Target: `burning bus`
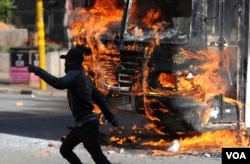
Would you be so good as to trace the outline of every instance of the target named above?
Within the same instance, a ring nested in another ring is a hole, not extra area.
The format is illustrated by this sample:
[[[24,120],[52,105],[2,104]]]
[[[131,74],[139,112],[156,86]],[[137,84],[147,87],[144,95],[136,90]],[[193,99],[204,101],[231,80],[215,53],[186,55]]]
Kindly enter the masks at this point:
[[[81,48],[89,48],[93,52],[85,58],[84,66],[95,83],[106,95],[110,105],[122,118],[133,124],[138,123],[139,116],[145,118],[151,126],[160,133],[197,132],[225,129],[246,129],[250,127],[250,120],[247,97],[247,79],[249,4],[248,0],[156,0],[106,0],[80,1],[74,0],[73,9],[69,18],[69,25],[72,38],[72,45]],[[131,113],[136,116],[132,118]]]

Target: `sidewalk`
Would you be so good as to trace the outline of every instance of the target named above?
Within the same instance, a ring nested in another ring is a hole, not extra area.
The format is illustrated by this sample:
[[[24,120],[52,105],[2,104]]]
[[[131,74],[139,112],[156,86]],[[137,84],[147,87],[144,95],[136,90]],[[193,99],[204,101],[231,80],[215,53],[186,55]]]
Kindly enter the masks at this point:
[[[33,94],[43,96],[66,96],[66,90],[58,90],[53,88],[47,84],[46,85],[46,89],[42,89],[38,86],[33,86],[27,83],[28,84],[11,84],[9,79],[9,75],[6,73],[0,72],[0,93],[17,94]]]

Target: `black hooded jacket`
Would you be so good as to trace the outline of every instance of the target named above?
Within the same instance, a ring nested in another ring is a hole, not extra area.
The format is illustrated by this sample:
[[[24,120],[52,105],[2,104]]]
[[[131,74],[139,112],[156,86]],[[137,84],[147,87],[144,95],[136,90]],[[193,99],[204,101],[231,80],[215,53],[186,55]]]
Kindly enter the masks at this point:
[[[57,89],[67,89],[67,96],[69,104],[69,106],[76,121],[81,118],[89,114],[91,114],[93,109],[94,109],[93,102],[97,105],[98,105],[107,120],[110,122],[114,119],[114,115],[113,114],[110,110],[110,108],[105,99],[105,97],[96,87],[92,82],[89,77],[85,75],[84,71],[82,68],[76,69],[70,69],[66,71],[66,75],[60,78],[58,78],[50,74],[44,70],[40,68],[37,68],[37,69],[34,73],[44,80],[46,82],[53,87]]]

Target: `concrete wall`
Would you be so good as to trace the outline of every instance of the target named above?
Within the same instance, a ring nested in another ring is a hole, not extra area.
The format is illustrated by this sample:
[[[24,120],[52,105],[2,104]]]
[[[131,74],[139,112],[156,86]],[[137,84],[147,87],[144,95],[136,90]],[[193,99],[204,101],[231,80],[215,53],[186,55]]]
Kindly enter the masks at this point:
[[[28,30],[26,29],[12,29],[8,30],[0,30],[0,46],[13,46],[11,47],[21,46],[25,44],[26,42],[27,44],[28,38]]]
[[[54,75],[54,76],[61,77],[65,75],[64,70],[64,60],[60,59],[60,55],[65,54],[68,52],[66,51],[55,51],[51,52],[48,52],[46,55],[46,70],[50,73]]]
[[[9,53],[0,53],[0,72],[5,73],[7,73],[9,70],[10,64],[10,62],[9,55],[10,57]]]
[[[46,70],[50,73],[54,75],[54,76],[61,77],[65,75],[64,70],[64,60],[60,59],[60,55],[65,54],[66,54],[67,51],[66,50],[64,51],[59,51],[47,52],[46,55]],[[8,53],[2,53],[1,51],[0,56],[0,72],[1,76],[5,76],[4,77],[0,77],[0,79],[5,79],[9,80],[10,70],[10,54]]]

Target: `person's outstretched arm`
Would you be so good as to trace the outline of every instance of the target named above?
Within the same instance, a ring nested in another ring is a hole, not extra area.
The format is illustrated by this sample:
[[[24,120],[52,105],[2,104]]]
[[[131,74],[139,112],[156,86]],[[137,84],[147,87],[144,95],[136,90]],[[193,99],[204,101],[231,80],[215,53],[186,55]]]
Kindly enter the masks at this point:
[[[66,75],[62,77],[59,78],[54,76],[41,68],[31,65],[29,65],[28,68],[29,72],[33,72],[34,73],[42,79],[47,83],[53,87],[57,89],[65,89],[71,85],[73,80],[77,77],[79,73],[80,72],[76,70],[68,71]]]

